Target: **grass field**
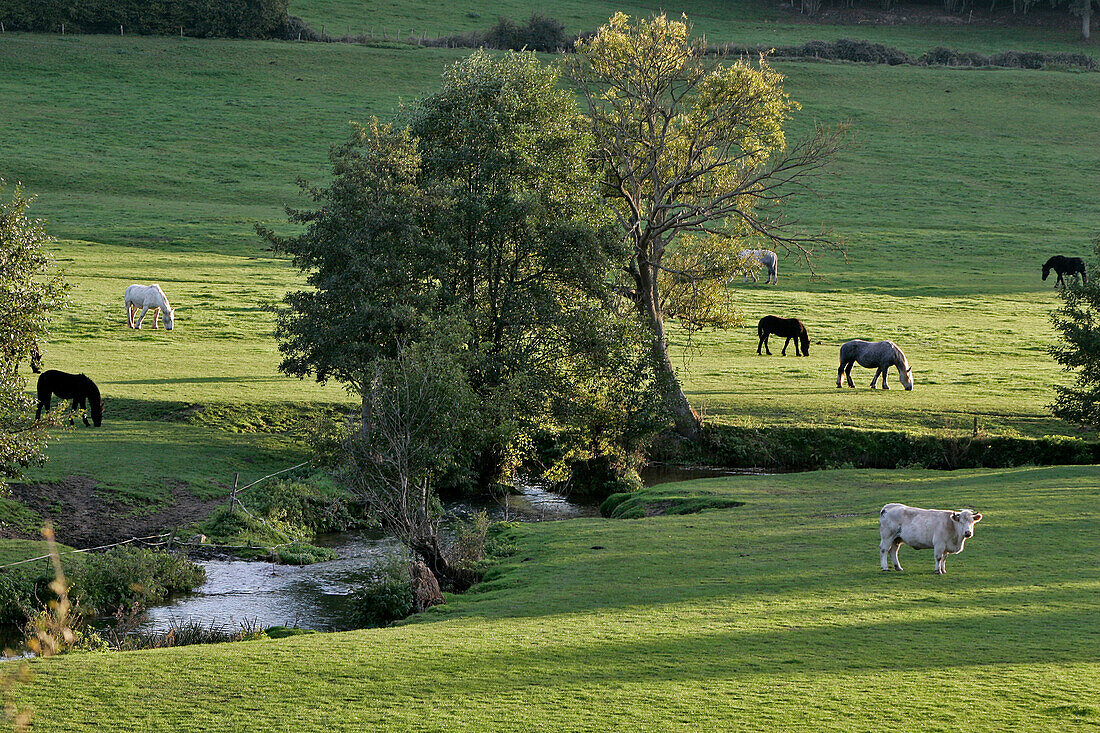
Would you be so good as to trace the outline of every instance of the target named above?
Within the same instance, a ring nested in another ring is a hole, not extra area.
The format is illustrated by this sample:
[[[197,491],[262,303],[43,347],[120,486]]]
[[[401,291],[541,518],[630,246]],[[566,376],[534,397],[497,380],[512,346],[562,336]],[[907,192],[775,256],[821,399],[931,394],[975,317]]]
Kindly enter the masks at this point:
[[[571,730],[1087,730],[1100,726],[1098,470],[1088,467],[968,471],[843,471],[722,479],[654,487],[632,499],[641,512],[670,512],[640,520],[589,519],[515,527],[515,553],[472,592],[404,626],[381,630],[126,654],[72,655],[34,664],[37,675],[17,693],[35,706],[40,730]],[[40,196],[32,212],[46,218],[75,291],[45,350],[46,367],[90,373],[109,400],[103,428],[61,432],[31,482],[91,475],[126,513],[162,506],[181,483],[200,498],[222,494],[238,470],[245,481],[300,461],[309,418],[348,401],[342,389],[282,377],[266,305],[301,280],[252,233],[257,221],[286,229],[282,205],[304,206],[294,179],[325,180],[328,148],[345,140],[348,121],[392,114],[400,102],[435,88],[442,68],[464,52],[410,47],[4,34],[0,42],[0,175]],[[830,228],[847,243],[848,255],[822,254],[816,280],[784,259],[778,286],[732,286],[750,327],[764,313],[803,317],[814,341],[809,359],[755,356],[755,327],[698,335],[691,350],[677,333],[678,358],[689,393],[711,419],[739,425],[836,425],[943,433],[970,430],[975,414],[991,434],[1079,434],[1045,410],[1060,375],[1046,352],[1055,297],[1038,268],[1050,254],[1084,255],[1099,227],[1094,204],[1100,185],[1100,75],[783,63],[790,93],[805,106],[794,127],[804,132],[812,121],[852,123],[852,141],[820,187],[828,196],[791,202],[793,219]],[[941,44],[988,53],[1013,48],[1097,52],[1055,32],[1022,28],[814,27],[755,4],[694,1],[682,5],[711,40],[785,43],[853,35],[918,53]],[[519,0],[471,5],[296,0],[291,10],[332,34],[397,25],[421,32],[484,29],[500,14],[522,19],[537,8],[579,30],[594,29],[616,8],[645,13],[657,7],[559,2],[549,9]],[[948,576],[933,576],[931,552],[901,551],[905,574],[878,571],[876,511],[887,500],[927,506],[975,507],[986,515],[965,553],[948,561]],[[835,390],[836,346],[851,337],[894,339],[914,365],[915,391],[871,392],[869,371],[856,374],[859,390]],[[175,332],[126,329],[121,291],[133,281],[162,283],[178,313]],[[42,518],[0,496],[0,520],[28,530]],[[39,545],[4,539],[0,559],[36,554]],[[674,517],[684,503],[737,506]]]
[[[105,428],[58,435],[47,468],[28,472],[29,481],[93,474],[128,503],[164,501],[166,481],[178,475],[203,496],[254,449],[263,454],[254,470],[296,463],[302,449],[285,432],[289,420],[348,401],[342,390],[280,376],[267,305],[301,280],[252,233],[257,221],[286,229],[283,205],[306,206],[294,179],[325,180],[328,148],[345,140],[348,121],[392,114],[401,102],[433,89],[444,66],[465,52],[440,49],[127,37],[6,34],[0,44],[0,98],[15,101],[0,118],[0,175],[39,196],[32,212],[46,218],[75,291],[72,309],[60,315],[46,353],[47,366],[92,374],[109,400]],[[1041,71],[963,71],[836,64],[784,64],[791,95],[805,106],[794,123],[796,135],[815,121],[852,124],[851,144],[819,187],[826,196],[791,202],[791,215],[811,227],[828,226],[847,244],[848,258],[825,252],[818,262],[819,280],[784,259],[779,287],[733,286],[750,328],[698,335],[679,361],[688,391],[712,419],[743,425],[840,425],[928,432],[970,430],[975,414],[988,432],[1031,436],[1079,433],[1049,416],[1051,385],[1062,377],[1044,350],[1053,337],[1046,318],[1056,301],[1038,266],[1052,253],[1087,254],[1087,243],[1098,227],[1092,206],[1100,183],[1100,134],[1093,111],[1100,106],[1100,75]],[[895,339],[914,363],[917,390],[882,394],[865,389],[871,374],[859,374],[860,390],[838,392],[834,386],[837,343],[852,337]],[[175,332],[126,330],[120,293],[131,282],[161,282],[179,313]],[[809,359],[756,358],[754,323],[768,312],[803,317],[815,343]],[[749,3],[730,16],[715,3],[684,8],[746,32],[778,17]],[[1014,45],[1020,29],[974,31],[999,49]],[[927,28],[898,26],[887,31],[918,45]],[[133,441],[141,434],[160,458],[144,466]],[[315,4],[316,12],[346,12],[352,3]],[[576,6],[575,11],[606,18],[607,8]],[[792,29],[820,37],[821,28],[797,23]],[[202,457],[168,447],[175,442],[192,445]],[[473,24],[498,13],[487,6]],[[1042,32],[1034,31],[1027,44],[1041,45]]]
[[[324,27],[327,35],[369,35],[373,29],[376,38],[413,35],[435,37],[459,32],[487,30],[501,17],[524,22],[535,12],[564,22],[568,32],[596,31],[616,10],[640,17],[663,11],[670,16],[687,15],[698,33],[704,34],[712,42],[758,43],[780,45],[799,44],[811,40],[860,39],[890,45],[916,55],[941,46],[990,54],[1012,49],[1100,54],[1100,45],[1079,42],[1075,26],[1066,30],[1032,27],[983,27],[979,25],[817,25],[795,12],[771,2],[704,0],[685,0],[672,4],[644,0],[622,3],[557,0],[550,6],[530,0],[481,0],[475,3],[434,3],[429,0],[408,0],[397,4],[375,0],[291,0],[290,11],[320,31]]]
[[[1100,623],[1095,602],[1100,588],[1097,470],[1090,467],[955,472],[857,471],[717,479],[645,489],[641,501],[671,510],[683,498],[741,501],[741,507],[635,520],[587,519],[516,527],[516,552],[486,583],[416,623],[395,628],[274,641],[110,655],[73,655],[34,665],[37,675],[19,694],[36,705],[36,728],[72,730],[481,730],[640,731],[667,730],[1091,730],[1100,722]],[[894,499],[923,506],[975,507],[985,515],[963,553],[947,560],[947,576],[934,576],[930,551],[900,550],[904,574],[878,570],[877,509]]]

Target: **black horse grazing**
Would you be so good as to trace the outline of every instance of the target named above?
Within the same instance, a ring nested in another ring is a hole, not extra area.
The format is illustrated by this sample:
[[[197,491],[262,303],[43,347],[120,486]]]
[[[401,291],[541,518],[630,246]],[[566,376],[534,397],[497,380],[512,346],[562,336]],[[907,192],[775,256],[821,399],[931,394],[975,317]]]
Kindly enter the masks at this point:
[[[1077,257],[1067,257],[1059,255],[1055,255],[1048,260],[1043,266],[1042,271],[1042,279],[1046,281],[1052,268],[1057,274],[1056,289],[1060,283],[1065,288],[1064,275],[1080,276],[1083,283],[1087,285],[1087,277],[1084,259]]]
[[[758,356],[761,352],[761,345],[768,355],[772,355],[768,347],[768,337],[772,334],[786,338],[781,354],[785,356],[785,352],[792,339],[797,339],[795,346],[796,355],[809,356],[809,340],[807,331],[803,323],[795,318],[784,318],[768,315],[760,320],[758,326],[759,341],[758,346]],[[799,344],[801,344],[801,353],[799,353]]]
[[[37,384],[38,405],[36,413],[36,419],[40,418],[44,406],[47,411],[51,408],[51,396],[55,395],[66,400],[72,399],[71,409],[84,408],[86,403],[94,425],[98,427],[102,424],[103,404],[99,389],[92,380],[83,374],[71,374],[55,370],[48,370],[40,375]],[[87,415],[81,417],[85,425],[90,426]],[[75,422],[70,413],[70,425]]]

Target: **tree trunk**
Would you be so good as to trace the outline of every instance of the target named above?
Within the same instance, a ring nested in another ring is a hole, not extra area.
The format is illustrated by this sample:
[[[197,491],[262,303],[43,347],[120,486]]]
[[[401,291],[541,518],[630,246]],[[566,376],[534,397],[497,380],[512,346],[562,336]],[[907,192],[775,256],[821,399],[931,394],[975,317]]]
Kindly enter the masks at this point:
[[[660,390],[667,408],[672,415],[676,432],[685,438],[693,439],[697,436],[701,427],[701,418],[691,406],[683,390],[669,357],[667,340],[657,292],[657,270],[648,264],[639,268],[640,272],[637,307],[643,322],[650,330],[652,338],[652,359]]]
[[[1091,34],[1091,0],[1086,0],[1086,2],[1082,12],[1082,33],[1084,41],[1090,40]]]

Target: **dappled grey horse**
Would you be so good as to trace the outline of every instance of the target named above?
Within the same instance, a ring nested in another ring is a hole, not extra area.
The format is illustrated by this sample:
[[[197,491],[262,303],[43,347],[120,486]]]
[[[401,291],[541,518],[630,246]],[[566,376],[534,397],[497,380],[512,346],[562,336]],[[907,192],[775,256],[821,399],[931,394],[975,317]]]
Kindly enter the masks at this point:
[[[852,365],[857,362],[865,368],[876,368],[877,372],[870,385],[872,389],[876,388],[876,383],[880,375],[882,376],[882,389],[889,389],[887,382],[887,372],[890,367],[897,367],[902,384],[906,390],[913,390],[912,370],[905,355],[896,344],[889,340],[874,342],[869,342],[857,339],[846,342],[841,346],[837,383],[839,389],[842,385],[842,376],[846,376],[848,386],[855,388],[851,376]]]

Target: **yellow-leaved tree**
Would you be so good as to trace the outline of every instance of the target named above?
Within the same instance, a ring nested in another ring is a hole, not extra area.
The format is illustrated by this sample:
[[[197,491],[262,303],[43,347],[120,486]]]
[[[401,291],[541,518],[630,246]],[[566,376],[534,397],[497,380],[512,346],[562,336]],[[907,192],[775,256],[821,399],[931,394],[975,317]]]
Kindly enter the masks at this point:
[[[690,328],[731,325],[736,319],[724,283],[747,265],[743,249],[767,245],[806,260],[817,246],[834,244],[823,234],[797,233],[782,220],[779,204],[783,198],[806,190],[806,178],[819,171],[840,145],[846,129],[817,127],[807,139],[789,145],[783,127],[799,105],[783,91],[784,78],[761,57],[754,63],[707,54],[705,40],[692,38],[690,24],[660,15],[636,21],[619,12],[590,39],[576,42],[576,57],[566,61],[567,72],[585,98],[603,169],[600,192],[613,210],[629,245],[629,259],[621,265],[619,292],[630,301],[650,335],[653,366],[664,399],[680,433],[691,438],[701,425],[681,386],[669,356],[665,319],[672,316]]]

